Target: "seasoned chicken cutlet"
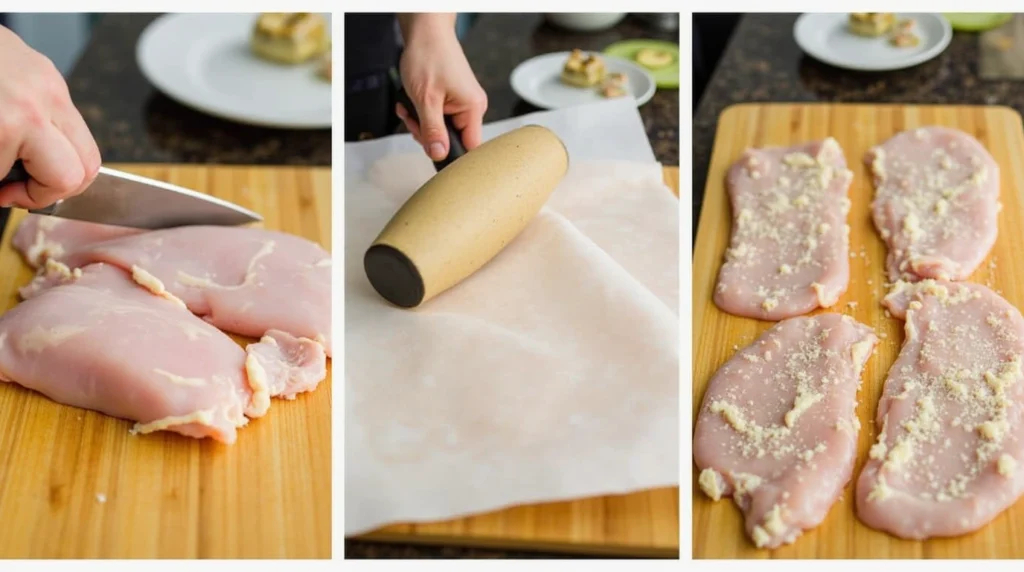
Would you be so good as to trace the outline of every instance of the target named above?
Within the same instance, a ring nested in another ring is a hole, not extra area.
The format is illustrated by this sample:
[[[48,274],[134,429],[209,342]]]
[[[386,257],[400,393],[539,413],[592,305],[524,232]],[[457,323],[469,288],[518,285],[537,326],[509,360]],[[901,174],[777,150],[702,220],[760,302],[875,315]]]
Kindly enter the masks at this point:
[[[711,379],[697,419],[693,448],[701,488],[713,501],[731,495],[745,515],[747,532],[757,547],[772,548],[794,541],[803,531],[819,525],[852,476],[859,424],[855,411],[861,373],[878,339],[868,327],[840,314],[828,313],[810,317],[797,317],[780,322],[726,362]]]
[[[872,171],[876,192],[872,207],[874,224],[888,247],[887,270],[890,281],[927,279],[948,280],[965,280],[985,258],[995,242],[997,233],[997,216],[1001,208],[999,201],[999,166],[979,141],[964,132],[946,127],[928,127],[902,132],[869,151],[865,159]]]
[[[848,242],[850,229],[845,220],[851,206],[847,194],[852,178],[841,149],[833,138],[785,148],[750,149],[731,167],[727,179],[733,219],[731,241],[718,277],[714,300],[721,309],[735,315],[766,320],[778,320],[807,313],[819,307],[832,307],[846,290],[849,278]]]
[[[857,513],[866,525],[908,539],[955,536],[978,530],[1015,502],[1024,490],[1024,418],[1024,387],[1021,361],[1024,354],[1024,321],[1019,311],[996,293],[979,284],[926,280],[916,283],[898,282],[883,302],[894,315],[905,319],[906,339],[898,357],[889,372],[878,407],[876,424],[880,433],[857,483]]]

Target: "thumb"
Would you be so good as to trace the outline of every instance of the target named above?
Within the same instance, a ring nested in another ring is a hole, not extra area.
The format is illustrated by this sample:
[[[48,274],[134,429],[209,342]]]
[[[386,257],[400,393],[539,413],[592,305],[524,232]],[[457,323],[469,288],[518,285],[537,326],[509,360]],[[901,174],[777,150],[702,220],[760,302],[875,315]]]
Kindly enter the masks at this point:
[[[443,110],[443,99],[429,95],[421,101],[415,103],[419,117],[420,138],[425,150],[433,161],[441,161],[447,156],[449,145],[448,136],[444,121]]]

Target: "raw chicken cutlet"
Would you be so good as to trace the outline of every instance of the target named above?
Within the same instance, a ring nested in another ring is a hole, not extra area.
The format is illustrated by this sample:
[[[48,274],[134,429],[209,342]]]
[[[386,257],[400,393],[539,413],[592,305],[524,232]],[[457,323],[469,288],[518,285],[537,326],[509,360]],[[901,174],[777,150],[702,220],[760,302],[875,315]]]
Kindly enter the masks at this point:
[[[857,513],[866,525],[904,538],[915,539],[961,535],[979,529],[1016,501],[1024,488],[1024,468],[1018,467],[1024,457],[1022,358],[1024,351],[1024,320],[1018,310],[994,292],[979,284],[924,281],[916,283],[898,282],[883,303],[895,316],[905,318],[906,340],[887,377],[877,411],[878,438],[857,483]]]
[[[14,237],[14,244],[28,263],[37,267],[45,259],[52,258],[72,268],[103,262],[134,272],[145,286],[158,292],[163,290],[182,300],[190,310],[219,328],[232,333],[257,338],[272,329],[319,341],[330,356],[331,344],[331,259],[329,253],[315,243],[294,235],[258,229],[196,226],[144,232],[31,214],[23,221]]]
[[[693,445],[695,462],[700,471],[698,485],[713,501],[731,495],[745,516],[747,532],[758,548],[774,548],[794,541],[804,531],[820,524],[852,476],[860,424],[855,412],[862,371],[878,340],[874,333],[866,326],[840,314],[828,313],[810,317],[799,317],[781,321],[727,361],[711,379],[698,416]]]
[[[834,139],[829,139],[785,148],[749,149],[730,169],[727,178],[733,220],[731,241],[719,274],[714,300],[721,309],[734,315],[767,320],[778,320],[807,313],[819,307],[832,307],[846,290],[849,278],[848,242],[850,229],[845,220],[851,206],[847,194],[853,174],[847,169],[842,150]]]
[[[999,167],[987,150],[974,138],[958,130],[941,127],[926,127],[900,133],[868,152],[866,159],[873,174],[876,193],[872,206],[874,224],[888,247],[887,270],[890,281],[924,279],[965,280],[985,258],[995,242],[997,234],[997,217],[1001,207],[999,200]]]
[[[244,350],[217,328],[188,312],[180,301],[170,296],[160,297],[139,286],[121,269],[101,263],[73,270],[50,259],[43,269],[46,282],[31,291],[31,298],[0,316],[0,378],[36,391],[60,403],[88,409],[137,422],[132,432],[141,433],[166,430],[197,438],[211,437],[226,444],[235,442],[237,431],[250,418],[266,414],[272,396],[293,397],[298,393],[313,390],[326,374],[326,357],[320,344],[275,330]]]

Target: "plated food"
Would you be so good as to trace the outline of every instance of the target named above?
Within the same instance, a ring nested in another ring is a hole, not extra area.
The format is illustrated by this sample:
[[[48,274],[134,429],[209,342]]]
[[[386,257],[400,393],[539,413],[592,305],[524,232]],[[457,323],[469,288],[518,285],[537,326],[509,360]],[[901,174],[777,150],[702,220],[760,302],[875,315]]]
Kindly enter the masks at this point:
[[[920,38],[915,32],[916,25],[914,20],[908,19],[897,22],[894,27],[894,31],[890,37],[890,43],[897,47],[917,47],[920,43]]]
[[[562,82],[572,86],[587,88],[596,86],[603,80],[606,72],[603,60],[595,54],[586,54],[578,49],[573,49],[564,65],[561,75]]]
[[[624,96],[628,93],[627,88],[628,77],[622,73],[609,73],[602,83],[601,94],[605,97],[611,98]]]
[[[609,73],[602,58],[594,53],[586,54],[578,49],[573,49],[564,65],[561,75],[562,82],[568,85],[581,88],[596,88],[602,96],[610,98],[623,96],[628,94],[627,78],[624,73]]]
[[[884,35],[892,29],[896,22],[896,15],[893,13],[851,13],[849,16],[849,30],[855,34],[868,37],[878,37]]]
[[[296,64],[305,62],[327,50],[329,40],[326,21],[321,15],[310,13],[263,13],[257,18],[251,38],[251,48],[255,54],[270,61],[285,64]]]
[[[898,20],[895,13],[851,13],[849,16],[848,29],[854,34],[870,38],[887,36],[891,44],[897,47],[913,47],[919,45],[920,39],[914,31],[915,23],[912,19]]]

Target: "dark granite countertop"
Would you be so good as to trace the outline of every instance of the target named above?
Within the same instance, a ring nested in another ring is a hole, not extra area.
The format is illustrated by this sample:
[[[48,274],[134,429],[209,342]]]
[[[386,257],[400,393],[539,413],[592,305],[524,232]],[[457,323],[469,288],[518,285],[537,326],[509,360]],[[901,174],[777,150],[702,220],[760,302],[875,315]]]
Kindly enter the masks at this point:
[[[856,102],[936,104],[977,104],[1006,105],[1024,113],[1024,83],[1017,81],[989,81],[978,78],[979,43],[977,34],[955,33],[951,44],[939,57],[912,68],[882,73],[853,72],[832,67],[804,55],[793,39],[793,27],[798,14],[750,14],[741,19],[714,73],[694,115],[693,130],[693,234],[695,238],[718,116],[729,105],[746,102]]]
[[[489,122],[537,111],[535,107],[521,100],[512,90],[509,77],[514,68],[525,60],[540,54],[577,48],[594,51],[603,50],[606,46],[621,40],[646,38],[678,42],[678,31],[668,32],[657,30],[634,17],[628,17],[610,30],[586,34],[567,31],[548,25],[540,14],[481,14],[462,40],[463,49],[478,79],[488,95],[489,105],[484,121]],[[652,99],[639,109],[657,160],[665,165],[676,167],[679,163],[679,91],[674,89],[658,89]]]
[[[255,164],[264,165],[331,165],[331,130],[289,130],[255,127],[214,118],[181,105],[157,92],[141,74],[135,59],[136,43],[142,31],[158,15],[154,14],[110,14],[102,17],[93,30],[90,41],[68,78],[71,97],[82,113],[99,145],[104,162]]]

